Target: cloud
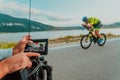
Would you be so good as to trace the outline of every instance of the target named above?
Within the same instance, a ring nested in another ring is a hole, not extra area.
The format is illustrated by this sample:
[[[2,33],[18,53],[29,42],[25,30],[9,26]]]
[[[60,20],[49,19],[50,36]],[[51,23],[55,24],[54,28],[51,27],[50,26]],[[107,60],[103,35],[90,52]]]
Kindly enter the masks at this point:
[[[78,19],[74,18],[76,19],[72,19],[61,21],[63,20],[59,21],[43,21],[43,23],[48,24],[52,24],[54,26],[59,27],[63,27],[67,26],[65,27],[74,26],[80,26],[82,22]]]
[[[45,11],[42,10],[42,11],[39,9],[32,8],[31,12],[32,16],[32,17],[37,18],[43,18],[41,19],[48,21],[46,20],[55,21],[66,21],[71,19],[67,18],[66,18],[62,16],[49,12]]]
[[[25,13],[28,13],[28,7],[26,5],[17,3],[16,1],[12,0],[0,0],[0,11],[4,13],[9,14],[13,16],[19,16],[17,17],[21,16],[20,17],[24,15],[22,14],[28,15]]]
[[[72,19],[64,17],[65,16],[61,16],[57,14],[50,12],[42,10],[36,8],[32,8],[31,11],[31,19],[37,21],[52,25],[59,26],[67,25],[72,24],[76,23],[74,22],[76,21],[72,21]],[[0,12],[2,12],[9,15],[22,18],[28,18],[29,16],[29,5],[23,4],[21,4],[17,2],[14,0],[0,0]]]

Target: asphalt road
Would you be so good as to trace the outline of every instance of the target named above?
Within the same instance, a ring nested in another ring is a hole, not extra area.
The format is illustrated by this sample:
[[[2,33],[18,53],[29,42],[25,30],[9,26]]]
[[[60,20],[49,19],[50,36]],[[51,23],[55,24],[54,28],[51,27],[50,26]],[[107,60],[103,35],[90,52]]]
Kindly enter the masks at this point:
[[[49,61],[47,62],[53,66],[53,80],[120,80],[120,39],[115,39],[117,40],[111,40],[106,42],[106,44],[102,47],[101,47],[96,44],[92,44],[92,46],[88,49],[82,49],[79,45],[67,47],[62,48],[50,49],[49,52],[48,56],[46,56],[46,59]]]

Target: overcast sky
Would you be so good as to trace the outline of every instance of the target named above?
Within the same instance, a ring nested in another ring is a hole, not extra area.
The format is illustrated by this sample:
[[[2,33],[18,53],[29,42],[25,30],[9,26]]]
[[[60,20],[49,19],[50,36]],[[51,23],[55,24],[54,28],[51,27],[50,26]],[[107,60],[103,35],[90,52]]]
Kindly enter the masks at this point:
[[[32,2],[32,8],[31,19],[37,21],[47,24],[57,26],[73,26],[73,25],[77,26],[81,24],[81,18],[84,16],[88,16],[88,17],[92,16],[97,17],[101,20],[103,24],[107,24],[116,22],[120,21],[120,0],[31,0]],[[0,0],[0,13],[3,13],[11,15],[17,17],[24,18],[28,18],[29,6],[29,0]]]

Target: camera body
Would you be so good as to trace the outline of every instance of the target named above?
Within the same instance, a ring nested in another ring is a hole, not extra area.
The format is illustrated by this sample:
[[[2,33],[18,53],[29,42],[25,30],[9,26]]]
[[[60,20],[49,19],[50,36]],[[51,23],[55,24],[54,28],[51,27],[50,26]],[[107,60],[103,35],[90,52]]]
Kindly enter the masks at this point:
[[[33,43],[27,44],[25,48],[25,52],[36,52],[40,54],[41,55],[47,55],[48,53],[48,39],[33,39],[33,41],[32,39]]]
[[[32,63],[32,67],[30,69],[26,68],[22,70],[15,72],[12,74],[10,74],[4,77],[2,80],[52,80],[52,66],[48,65],[48,62],[46,61],[44,56],[48,54],[48,39],[33,39],[33,41],[32,39],[33,43],[27,44],[24,51],[27,52],[36,52],[40,54],[42,56],[38,57],[31,57],[30,59]]]

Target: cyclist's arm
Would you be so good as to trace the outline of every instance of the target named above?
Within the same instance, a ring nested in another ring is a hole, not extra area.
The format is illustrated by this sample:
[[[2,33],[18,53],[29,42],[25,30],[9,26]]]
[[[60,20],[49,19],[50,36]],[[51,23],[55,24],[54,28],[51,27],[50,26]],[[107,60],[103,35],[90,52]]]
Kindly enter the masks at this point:
[[[91,28],[93,27],[93,24],[87,24],[86,27]]]
[[[87,29],[88,29],[87,24],[84,23],[80,25],[82,26]]]

